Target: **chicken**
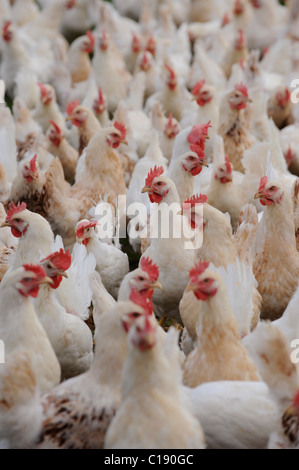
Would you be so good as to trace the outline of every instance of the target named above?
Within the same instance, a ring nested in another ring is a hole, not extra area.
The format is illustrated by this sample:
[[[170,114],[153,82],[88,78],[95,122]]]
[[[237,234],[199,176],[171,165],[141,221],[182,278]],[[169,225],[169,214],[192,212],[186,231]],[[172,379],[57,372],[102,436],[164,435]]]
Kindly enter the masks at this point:
[[[299,381],[297,368],[295,363],[293,362],[289,344],[285,336],[270,322],[262,322],[254,332],[246,338],[245,345],[258,367],[261,375],[264,381],[268,385],[271,395],[274,399],[277,405],[280,416],[273,428],[268,444],[268,448],[294,448],[298,447],[298,424],[297,397]]]
[[[160,280],[163,287],[163,291],[154,293],[153,300],[155,307],[155,312],[161,317],[165,316],[176,320],[180,320],[178,305],[188,281],[188,271],[193,265],[195,255],[193,245],[189,246],[188,242],[192,239],[186,218],[180,214],[180,198],[174,183],[168,178],[163,175],[163,168],[154,167],[149,173],[145,181],[145,185],[141,192],[148,192],[151,203],[157,203],[156,212],[151,212],[150,231],[149,235],[151,239],[150,245],[144,252],[141,259],[148,256],[158,266],[160,273]],[[170,219],[172,222],[172,228],[170,225]]]
[[[73,183],[75,179],[76,166],[78,161],[78,151],[70,145],[63,134],[62,130],[56,122],[50,120],[50,126],[47,131],[48,147],[48,151],[55,156],[59,158],[63,167],[64,174],[65,178],[69,183]]]
[[[106,432],[115,413],[120,404],[121,398],[120,386],[121,382],[122,367],[125,359],[127,347],[126,342],[126,336],[124,327],[129,328],[130,324],[135,321],[135,316],[144,315],[143,309],[131,302],[120,302],[112,309],[102,314],[99,320],[99,326],[96,330],[96,348],[95,357],[90,369],[79,376],[66,381],[41,398],[44,411],[44,417],[39,437],[36,443],[37,448],[73,448],[98,449],[103,447]],[[68,428],[66,433],[64,425]]]
[[[103,128],[104,126],[108,124],[109,118],[108,112],[107,109],[107,99],[103,92],[101,87],[99,87],[98,90],[98,97],[94,99],[93,105],[92,108],[94,113]]]
[[[83,373],[89,369],[93,359],[93,354],[92,350],[93,344],[91,331],[83,321],[71,314],[67,313],[59,303],[55,297],[53,289],[57,289],[71,264],[71,257],[69,253],[62,250],[52,253],[45,258],[41,260],[40,264],[44,269],[48,277],[52,280],[52,284],[42,286],[35,303],[35,307],[37,315],[47,334],[61,367],[61,381]]]
[[[152,126],[158,131],[159,135],[160,148],[161,148],[163,156],[170,162],[172,154],[175,138],[180,131],[181,127],[177,120],[173,117],[171,112],[169,115],[167,120],[162,110],[161,104],[157,101],[153,106],[151,112],[151,116]]]
[[[198,337],[195,349],[188,355],[184,364],[184,384],[193,388],[205,382],[224,380],[246,380],[259,381],[259,375],[255,366],[241,342],[236,320],[232,311],[224,285],[221,277],[209,269],[209,262],[199,262],[190,272],[190,282],[187,287],[180,305],[180,311],[184,311],[183,318],[193,315],[197,316],[196,329]],[[200,314],[197,313],[200,306]]]
[[[166,73],[165,82],[163,86],[162,90],[158,91],[149,97],[146,103],[146,110],[150,111],[155,102],[159,101],[162,105],[167,116],[170,112],[179,122],[180,118],[181,120],[184,101],[188,95],[187,89],[186,91],[183,86],[179,81],[176,73],[173,68],[166,63],[165,65]]]
[[[291,94],[288,88],[284,86],[278,86],[272,91],[268,101],[267,109],[268,111],[268,116],[272,118],[277,127],[280,129],[286,126],[294,123],[293,109],[293,105],[291,101]]]
[[[68,114],[66,118],[67,121],[72,121],[72,124],[78,128],[79,140],[79,157],[85,148],[88,144],[92,137],[101,129],[101,125],[95,116],[93,112],[89,109],[80,105],[78,101],[73,102],[68,104],[67,111]]]
[[[56,94],[54,89],[51,85],[47,84],[38,83],[40,90],[40,99],[35,109],[30,113],[34,119],[41,127],[44,133],[46,133],[50,125],[50,120],[55,121],[61,128],[65,133],[66,129],[65,122],[60,110],[56,101]]]
[[[255,199],[260,199],[261,204],[265,206],[263,217],[258,227],[255,241],[253,245],[253,270],[258,283],[258,288],[263,300],[261,312],[261,318],[275,320],[281,316],[298,285],[299,273],[299,256],[296,247],[295,233],[292,201],[289,192],[279,182],[269,181],[267,177],[262,177],[259,189],[255,195]],[[272,249],[275,245],[280,247],[278,251]]]
[[[28,354],[32,362],[32,369],[38,386],[41,393],[49,391],[60,382],[60,366],[46,333],[39,321],[37,317],[32,303],[29,296],[36,297],[38,294],[40,284],[53,282],[47,277],[45,272],[41,266],[30,264],[26,264],[21,267],[7,274],[2,280],[0,289],[1,309],[0,332],[1,337],[5,344],[5,350],[7,357],[16,351],[25,350]]]
[[[222,100],[220,106],[220,115],[218,133],[223,137],[225,152],[227,155],[235,170],[244,172],[244,168],[241,161],[244,151],[250,148],[254,143],[254,139],[249,133],[249,125],[244,114],[247,104],[250,100],[246,86],[240,84],[235,86],[234,90],[227,93]]]
[[[299,176],[299,161],[296,150],[293,148],[291,148],[295,146],[291,145],[289,145],[287,150],[284,154],[285,159],[288,167],[288,171],[293,174],[297,176]]]
[[[1,366],[0,373],[0,445],[1,449],[6,448],[10,449],[15,448],[23,449],[28,448],[37,436],[39,431],[42,420],[42,407],[39,401],[39,392],[37,386],[37,381],[33,369],[29,353],[24,349],[10,353],[6,361],[6,364]]]
[[[204,436],[201,426],[195,419],[191,412],[173,371],[169,368],[169,364],[161,349],[157,336],[157,324],[151,316],[142,316],[131,327],[128,334],[128,355],[124,365],[122,377],[122,402],[108,429],[105,441],[105,449],[128,449],[145,448],[149,449],[204,448],[205,444]],[[140,434],[140,425],[142,425],[142,433]],[[151,413],[146,412],[150,409]]]
[[[206,161],[204,151],[200,147],[195,144],[191,144],[189,152],[186,153],[177,158],[173,166],[171,171],[168,172],[168,177],[174,182],[179,193],[181,203],[183,203],[187,198],[192,196],[193,192],[194,180],[194,176],[198,175],[202,170],[205,165],[206,168],[209,164]]]
[[[113,43],[111,38],[105,30],[101,34],[95,48],[92,63],[96,78],[97,85],[100,86],[107,97],[108,103],[107,102],[109,114],[115,111],[120,100],[125,99],[132,76],[130,74],[126,69],[125,64],[122,57]]]
[[[211,130],[212,134],[215,134],[218,128],[219,116],[219,101],[216,90],[213,86],[206,84],[205,80],[201,80],[196,83],[193,88],[192,91],[193,96],[192,101],[197,100],[195,105],[193,101],[190,106],[185,106],[182,113],[182,118],[180,122],[183,129],[191,125],[207,121],[211,122]]]
[[[227,156],[225,156],[225,162],[216,164],[214,167],[210,185],[208,191],[207,190],[208,203],[224,213],[229,212],[233,231],[236,231],[239,221],[240,212],[245,203],[245,198],[243,194],[242,187],[233,182],[233,168]]]
[[[7,213],[5,221],[2,223],[1,227],[10,227],[13,236],[20,239],[18,245],[15,257],[12,266],[12,270],[20,267],[25,263],[39,263],[40,258],[49,254],[51,248],[51,244],[54,240],[54,235],[48,222],[41,215],[28,211],[25,203],[18,203],[16,206],[12,203]]]
[[[248,52],[245,35],[243,30],[239,29],[237,37],[236,37],[232,46],[227,52],[223,60],[223,69],[227,78],[231,77],[232,67],[235,63],[239,63],[241,60],[248,61]]]
[[[37,160],[37,154],[35,154],[31,160],[24,160],[19,163],[17,176],[12,183],[10,199],[15,205],[20,202],[24,202],[28,210],[38,213],[44,217],[46,216],[44,209],[44,190],[45,176],[44,172],[40,172]]]
[[[72,83],[76,83],[81,82],[88,80],[90,74],[92,69],[91,62],[89,56],[93,51],[95,39],[91,31],[87,31],[86,35],[78,37],[75,41],[73,41],[68,51],[68,61],[70,73],[71,75]]]
[[[251,381],[225,380],[204,383],[195,388],[190,389],[186,387],[186,392],[190,400],[193,412],[202,425],[205,435],[208,449],[265,449],[271,434],[277,423],[279,415],[278,408],[265,383]]]
[[[120,142],[125,140],[125,128],[116,122],[115,125],[104,129],[96,133],[89,143],[86,150],[85,167],[72,187],[66,186],[61,165],[59,159],[55,159],[47,172],[47,177],[45,187],[45,195],[47,202],[47,212],[49,219],[57,231],[58,229],[66,244],[74,242],[74,227],[78,221],[86,216],[91,206],[91,202],[98,203],[100,195],[109,194],[108,202],[115,204],[115,199],[118,195],[126,193],[126,188],[121,167],[117,157],[113,150],[119,146]]]
[[[88,253],[92,253],[95,257],[96,261],[96,269],[100,274],[102,282],[109,293],[115,298],[117,298],[120,285],[122,280],[129,270],[129,265],[128,256],[115,246],[102,242],[97,235],[95,228],[97,224],[97,221],[91,221],[84,219],[77,223],[76,228],[76,241],[85,245]]]

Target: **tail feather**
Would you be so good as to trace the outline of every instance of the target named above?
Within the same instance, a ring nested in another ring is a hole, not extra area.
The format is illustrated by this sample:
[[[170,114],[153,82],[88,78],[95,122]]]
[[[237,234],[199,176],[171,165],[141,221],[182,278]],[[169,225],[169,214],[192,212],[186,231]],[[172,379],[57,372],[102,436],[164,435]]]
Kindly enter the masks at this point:
[[[90,285],[90,280],[91,276],[94,272],[96,264],[95,258],[92,254],[88,254],[85,246],[81,244],[77,243],[74,246],[72,254],[72,261],[71,266],[68,271],[68,278],[64,279],[57,290],[57,296],[61,304],[63,305],[67,312],[71,313],[79,317],[83,320],[86,320],[89,316],[89,307],[91,303],[93,294]]]

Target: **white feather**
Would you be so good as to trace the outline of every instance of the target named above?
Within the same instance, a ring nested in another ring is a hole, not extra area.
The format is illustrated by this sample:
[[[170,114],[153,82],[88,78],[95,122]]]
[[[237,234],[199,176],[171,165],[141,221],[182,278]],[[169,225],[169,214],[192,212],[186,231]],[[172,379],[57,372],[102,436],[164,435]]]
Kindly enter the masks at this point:
[[[67,311],[79,317],[83,320],[86,320],[89,316],[89,312],[88,307],[90,306],[93,294],[90,285],[90,278],[95,269],[96,263],[94,256],[91,254],[87,254],[86,247],[82,244],[76,243],[73,248],[72,255],[72,263],[67,273],[69,278],[64,278],[56,292],[59,301]]]

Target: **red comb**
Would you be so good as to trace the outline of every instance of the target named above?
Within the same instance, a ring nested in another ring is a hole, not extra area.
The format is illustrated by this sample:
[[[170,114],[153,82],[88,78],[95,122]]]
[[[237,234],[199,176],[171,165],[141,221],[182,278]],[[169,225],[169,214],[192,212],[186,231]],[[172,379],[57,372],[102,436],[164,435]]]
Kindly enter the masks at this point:
[[[293,401],[293,405],[298,408],[299,406],[299,391],[298,389],[294,397]]]
[[[269,177],[265,176],[261,178],[260,182],[260,186],[258,190],[259,191],[264,189],[266,184],[267,184],[268,180],[268,178]]]
[[[105,105],[105,101],[102,89],[103,88],[99,87],[98,92],[98,96],[99,104],[101,105]]]
[[[293,153],[291,145],[289,145],[288,149],[284,156],[285,156],[285,159],[288,165],[290,165],[293,160],[295,159],[296,155],[297,154]]]
[[[195,206],[195,204],[202,204],[206,202],[207,202],[207,195],[203,194],[196,194],[198,195],[194,195],[186,200],[185,200],[183,204],[183,209],[185,205],[187,206],[191,205],[191,207]]]
[[[121,132],[121,139],[124,140],[125,140],[126,136],[126,130],[125,125],[117,121],[114,122],[114,127]]]
[[[72,114],[75,108],[79,105],[80,105],[80,101],[78,100],[76,100],[72,102],[67,105],[67,114],[70,115]]]
[[[195,96],[199,93],[201,89],[205,84],[205,80],[204,79],[202,80],[197,82],[194,86],[192,90],[192,94]]]
[[[152,315],[153,311],[153,304],[150,297],[148,297],[144,295],[137,291],[133,288],[131,288],[129,299],[137,305],[144,309],[145,313],[148,315]]]
[[[195,265],[195,267],[190,270],[189,275],[191,281],[197,281],[199,276],[209,267],[209,261],[201,261]]]
[[[196,153],[201,160],[204,160],[205,158],[205,154],[201,146],[196,144],[192,144],[191,143],[190,148],[191,151]]]
[[[241,0],[235,0],[234,10],[233,11],[235,15],[239,15],[243,13],[244,9],[244,5]]]
[[[10,26],[11,26],[12,22],[10,21],[8,21],[4,24],[3,29],[3,34],[5,34]]]
[[[88,30],[86,33],[86,35],[88,38],[92,46],[93,49],[94,47],[95,39],[91,31],[92,30]]]
[[[50,260],[52,263],[58,270],[65,271],[70,267],[71,263],[71,256],[68,249],[66,252],[61,248],[60,250],[50,254],[50,255],[40,261],[42,262],[46,260]]]
[[[148,257],[144,258],[142,258],[140,262],[142,270],[146,272],[148,275],[151,281],[155,281],[158,279],[159,275],[159,269],[157,265],[155,264],[153,264],[152,260]]]
[[[224,13],[222,20],[221,27],[223,27],[230,23],[230,19],[229,14],[227,11],[226,13]]]
[[[89,228],[94,227],[99,223],[96,221],[84,221],[80,223],[79,224],[76,231],[76,235],[78,238],[82,238],[84,236],[84,232],[85,228]]]
[[[240,91],[244,96],[248,97],[248,90],[245,84],[241,83],[240,84],[236,84],[234,88],[236,90]]]
[[[155,39],[151,34],[147,42],[146,49],[148,51],[154,56],[155,55],[156,45],[156,41]]]
[[[245,38],[244,31],[240,29],[238,31],[238,36],[236,40],[235,47],[237,49],[242,49],[245,45]]]
[[[37,170],[37,154],[35,154],[30,161],[30,170],[35,173]]]
[[[146,179],[145,180],[145,184],[146,186],[150,186],[155,178],[163,174],[164,173],[164,169],[162,166],[158,167],[155,165],[154,169],[151,168],[148,174]]]
[[[40,82],[37,83],[40,89],[42,97],[46,96],[47,92],[47,90],[44,84]]]
[[[225,155],[225,162],[226,168],[228,173],[232,173],[232,167],[229,159],[227,155]]]
[[[276,95],[276,98],[278,102],[281,107],[285,106],[290,100],[291,93],[290,92],[288,88],[286,88],[285,91],[285,93],[278,92]]]
[[[208,131],[209,127],[212,127],[211,122],[210,120],[207,124],[198,124],[193,126],[191,131],[189,134],[187,139],[190,144],[195,144],[199,145],[203,150],[204,148],[206,138],[208,135]]]
[[[140,51],[140,39],[138,35],[134,32],[133,34],[132,43],[132,51],[135,53],[139,53]]]
[[[9,221],[14,215],[23,211],[26,209],[26,203],[24,202],[18,202],[17,206],[16,206],[12,203],[10,206],[9,210],[7,211],[6,220],[7,221]]]
[[[23,267],[26,271],[30,271],[34,273],[35,273],[37,279],[42,279],[46,277],[46,273],[44,269],[39,265],[29,264],[24,264]]]
[[[176,74],[174,70],[167,64],[164,65],[165,67],[168,71],[170,75],[170,79],[172,80],[176,79]]]
[[[50,124],[54,127],[57,133],[60,134],[62,133],[61,129],[53,120],[49,120]]]

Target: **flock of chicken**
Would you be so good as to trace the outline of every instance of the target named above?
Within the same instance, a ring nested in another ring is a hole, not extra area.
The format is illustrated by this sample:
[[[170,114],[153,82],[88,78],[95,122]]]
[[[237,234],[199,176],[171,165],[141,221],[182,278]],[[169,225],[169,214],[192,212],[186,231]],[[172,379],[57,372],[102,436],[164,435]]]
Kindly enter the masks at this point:
[[[6,88],[0,108],[0,325],[0,448],[105,448],[110,449],[299,448],[299,103],[299,0],[265,0],[115,0],[111,3],[97,0],[0,0],[0,76]],[[122,239],[121,224],[127,229],[127,240]],[[171,224],[172,228],[165,237],[162,230]],[[139,258],[137,269],[133,257]]]

